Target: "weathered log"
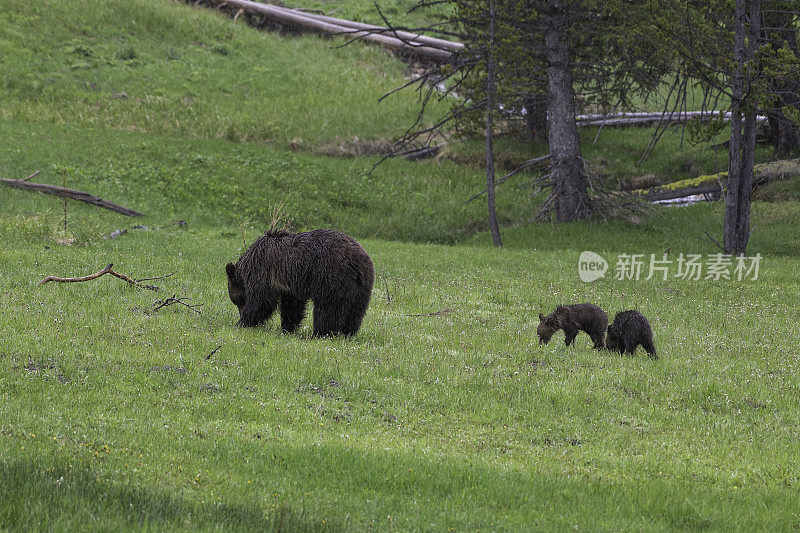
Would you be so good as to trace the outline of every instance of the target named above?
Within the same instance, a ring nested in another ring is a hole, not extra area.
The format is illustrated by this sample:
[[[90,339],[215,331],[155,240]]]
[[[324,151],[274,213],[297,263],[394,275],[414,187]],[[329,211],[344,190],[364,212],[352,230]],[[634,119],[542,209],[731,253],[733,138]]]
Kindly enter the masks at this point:
[[[679,123],[685,122],[693,119],[710,120],[713,118],[721,118],[726,121],[730,119],[730,112],[687,111],[670,114],[639,112],[629,112],[603,115],[603,114],[576,115],[576,120],[577,124],[582,127],[599,125],[610,126],[621,126],[652,123],[656,122]],[[756,122],[763,122],[767,118],[759,115]]]
[[[452,53],[447,50],[426,46],[417,41],[407,41],[370,31],[356,31],[352,28],[313,18],[305,13],[247,0],[207,0],[211,3],[223,7],[227,7],[244,10],[244,12],[264,16],[281,23],[304,29],[316,31],[331,35],[336,35],[378,43],[389,48],[406,52],[428,60],[443,61],[449,58]],[[385,32],[391,33],[390,29]]]
[[[643,195],[646,200],[653,202],[681,198],[688,196],[701,194],[720,193],[723,186],[727,186],[727,172],[722,172],[717,174],[709,175],[656,187],[634,191]],[[800,176],[800,162],[793,160],[785,160],[755,165],[753,173],[753,189],[768,182]]]
[[[19,179],[0,178],[0,182],[10,187],[25,190],[33,191],[60,196],[90,204],[128,216],[144,216],[144,214],[119,205],[82,191],[51,185],[25,181],[29,178]]]
[[[320,14],[304,12],[288,8],[280,8],[285,10],[300,13],[311,18],[328,22],[344,27],[382,33],[386,35],[393,36],[405,41],[411,41],[427,45],[438,48],[442,48],[454,51],[461,49],[465,46],[461,43],[401,30],[391,30],[380,26],[326,16]]]

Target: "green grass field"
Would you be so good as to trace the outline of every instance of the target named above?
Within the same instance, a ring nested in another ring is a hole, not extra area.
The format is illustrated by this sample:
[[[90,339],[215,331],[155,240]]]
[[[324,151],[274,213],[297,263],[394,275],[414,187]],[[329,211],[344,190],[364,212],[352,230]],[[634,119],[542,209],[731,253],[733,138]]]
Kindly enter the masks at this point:
[[[338,138],[378,139],[396,135],[414,113],[414,96],[402,96],[386,108],[374,102],[384,88],[402,80],[404,66],[374,47],[332,49],[328,40],[258,33],[216,14],[165,0],[103,1],[93,10],[75,9],[79,2],[0,2],[0,70],[14,74],[0,78],[0,177],[23,177],[40,168],[36,181],[79,188],[147,214],[138,220],[70,201],[63,199],[0,188],[0,530],[459,530],[794,530],[800,527],[800,379],[798,373],[800,286],[797,182],[774,185],[753,206],[753,233],[747,255],[762,254],[758,280],[616,280],[612,274],[618,254],[715,254],[717,250],[704,234],[720,235],[721,204],[662,209],[639,223],[530,224],[540,200],[508,184],[497,190],[505,247],[495,250],[484,230],[484,205],[463,201],[481,189],[483,178],[466,142],[462,157],[418,163],[391,161],[368,174],[376,158],[325,158],[314,149]],[[309,318],[297,336],[282,335],[275,320],[258,329],[235,328],[238,312],[227,296],[224,267],[268,226],[271,208],[282,202],[295,230],[333,226],[361,240],[376,264],[376,288],[363,328],[353,339],[311,339]],[[613,313],[635,307],[650,319],[660,359],[596,352],[584,334],[568,349],[560,332],[546,347],[537,345],[537,316],[563,304],[589,301]],[[590,147],[595,132],[585,131],[585,155],[614,179],[649,171],[668,179],[684,178],[690,164],[709,171],[725,157],[703,146],[680,145],[677,131],[645,169],[633,165],[651,130],[607,131]],[[38,285],[46,275],[81,276],[109,265],[135,279],[161,276],[156,293],[108,276],[82,283]],[[587,284],[578,279],[577,259],[584,249],[599,253],[611,263],[606,278]],[[171,296],[189,298],[201,313],[180,305],[153,308]],[[315,85],[290,76],[316,63]],[[231,94],[222,89],[249,71],[253,79]],[[521,143],[508,140],[506,157],[523,157]],[[302,150],[287,147],[302,137]],[[191,92],[198,108],[183,100]]]

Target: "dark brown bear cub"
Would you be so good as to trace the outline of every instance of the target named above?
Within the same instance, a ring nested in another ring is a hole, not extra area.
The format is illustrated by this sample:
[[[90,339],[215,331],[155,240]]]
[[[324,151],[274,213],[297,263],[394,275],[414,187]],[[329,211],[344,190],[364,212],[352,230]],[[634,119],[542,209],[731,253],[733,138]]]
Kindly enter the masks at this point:
[[[652,358],[657,359],[656,350],[653,343],[652,330],[646,318],[636,310],[628,310],[617,313],[612,324],[608,326],[606,341],[606,347],[610,350],[612,350],[633,355],[638,345],[641,345]]]
[[[354,335],[359,329],[368,306],[374,281],[374,268],[371,258],[359,243],[349,236],[334,230],[318,229],[310,232],[292,233],[285,230],[271,230],[254,242],[236,264],[228,263],[226,267],[230,300],[240,309],[239,326],[256,326],[270,318],[276,308],[280,307],[282,329],[286,332],[294,332],[304,318],[307,301],[313,301],[313,335],[317,337],[331,335]]]
[[[606,313],[596,305],[588,303],[583,304],[565,305],[558,306],[553,313],[545,317],[540,312],[539,316],[540,322],[537,328],[540,344],[547,344],[555,332],[561,328],[565,333],[565,342],[567,346],[572,344],[579,331],[584,331],[592,338],[595,350],[604,348],[603,339],[608,321]]]

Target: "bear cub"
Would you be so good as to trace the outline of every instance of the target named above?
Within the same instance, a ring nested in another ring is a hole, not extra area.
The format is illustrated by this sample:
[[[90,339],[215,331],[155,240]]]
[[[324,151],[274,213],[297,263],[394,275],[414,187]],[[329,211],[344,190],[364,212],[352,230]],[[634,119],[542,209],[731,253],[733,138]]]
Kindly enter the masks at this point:
[[[633,355],[638,345],[642,346],[652,359],[658,359],[654,345],[651,327],[648,321],[642,314],[635,310],[628,310],[617,313],[612,324],[608,326],[606,340],[606,347],[610,350]]]
[[[370,256],[354,238],[334,230],[322,229],[300,233],[292,233],[282,229],[269,231],[254,242],[235,264],[229,262],[226,267],[230,300],[238,307],[240,316],[239,325],[251,327],[264,323],[280,306],[281,326],[284,332],[293,333],[303,320],[308,299],[313,302],[313,336],[318,337],[330,335],[354,335],[359,330],[370,300],[374,281],[374,267]]]
[[[572,344],[579,331],[584,331],[591,337],[595,349],[601,349],[605,347],[603,340],[608,322],[608,318],[605,312],[596,305],[588,303],[565,305],[558,306],[552,314],[545,316],[539,313],[540,322],[537,329],[540,344],[547,344],[557,330],[563,330],[565,334],[565,342],[567,346]]]

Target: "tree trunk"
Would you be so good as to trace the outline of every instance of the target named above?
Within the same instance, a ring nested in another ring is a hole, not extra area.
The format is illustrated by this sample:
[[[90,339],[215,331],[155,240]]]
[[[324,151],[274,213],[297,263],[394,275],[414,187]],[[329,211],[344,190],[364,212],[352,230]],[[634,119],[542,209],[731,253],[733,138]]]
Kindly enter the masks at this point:
[[[496,18],[494,1],[490,0],[489,5],[489,38],[486,59],[487,74],[486,101],[486,154],[487,198],[490,229],[494,246],[499,247],[503,245],[499,229],[495,207],[495,178],[493,144],[493,114],[496,94],[496,76],[494,59],[495,29]]]
[[[747,78],[747,64],[754,59],[760,31],[760,0],[736,0],[736,17],[734,33],[734,57],[736,62],[735,71],[731,79],[732,110],[728,185],[723,226],[723,246],[725,253],[740,255],[745,254],[750,232],[750,209],[752,188],[755,141],[755,121],[756,115],[753,103],[745,99],[750,90],[750,82]]]
[[[547,116],[546,95],[542,94],[535,94],[531,93],[525,99],[525,123],[530,142],[543,143],[547,142],[548,129],[547,124]]]
[[[550,157],[550,179],[553,184],[553,192],[555,199],[556,221],[567,222],[586,218],[591,214],[592,208],[587,192],[587,186],[582,163],[575,113],[573,78],[571,69],[570,50],[564,33],[568,23],[568,6],[561,0],[549,0],[545,8],[545,34],[548,86],[548,137]]]
[[[795,81],[776,79],[770,79],[769,90],[773,95],[771,99],[772,108],[766,113],[769,123],[769,142],[774,148],[774,154],[776,158],[786,157],[794,150],[800,148],[800,131],[797,126],[783,111],[784,107],[799,109],[798,100],[800,93],[800,84]],[[795,15],[791,12],[774,9],[764,13],[765,34],[774,51],[786,47],[798,55],[798,45],[797,32],[791,31]]]

